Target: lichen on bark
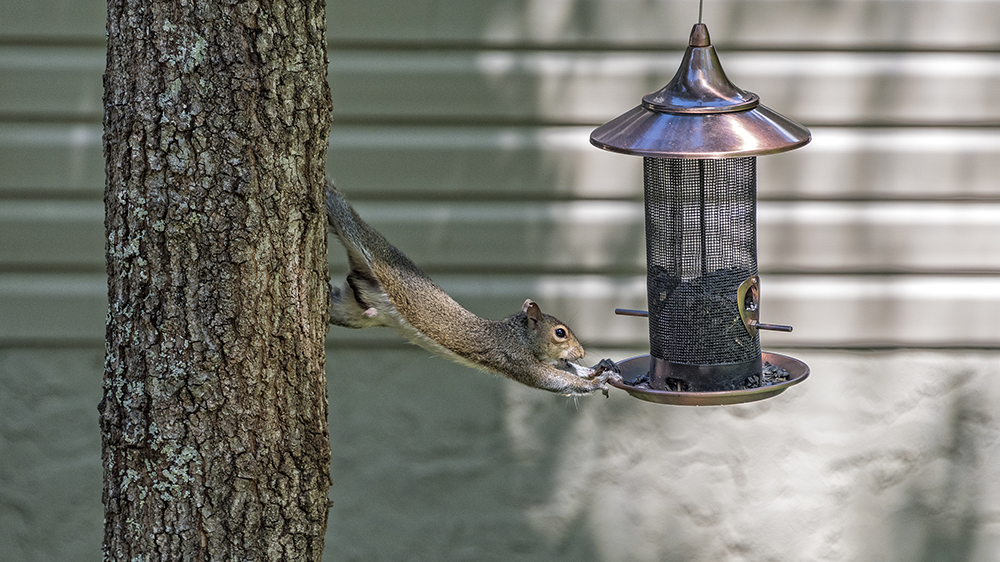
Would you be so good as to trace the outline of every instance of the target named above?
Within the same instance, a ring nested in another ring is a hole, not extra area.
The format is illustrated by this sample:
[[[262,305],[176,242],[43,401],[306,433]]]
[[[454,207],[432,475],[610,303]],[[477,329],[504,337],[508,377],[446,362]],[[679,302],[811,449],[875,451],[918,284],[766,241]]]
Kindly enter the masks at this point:
[[[100,418],[104,445],[105,560],[321,560],[328,506],[329,466],[324,341],[327,325],[326,229],[323,210],[324,170],[330,119],[324,2],[182,2],[109,0],[108,54],[105,78],[106,245],[109,299],[106,365]]]

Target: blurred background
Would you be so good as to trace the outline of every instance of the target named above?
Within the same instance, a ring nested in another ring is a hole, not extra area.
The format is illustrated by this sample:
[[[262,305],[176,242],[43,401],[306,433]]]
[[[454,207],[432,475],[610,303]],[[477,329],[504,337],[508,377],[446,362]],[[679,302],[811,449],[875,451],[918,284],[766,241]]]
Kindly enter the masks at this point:
[[[445,362],[386,333],[332,328],[327,343],[334,486],[325,560],[530,561],[1000,561],[1000,157],[1000,0],[706,0],[704,17],[729,77],[768,106],[812,128],[814,141],[801,150],[759,158],[758,248],[762,283],[762,321],[793,324],[793,334],[762,333],[763,348],[799,357],[811,366],[811,378],[774,399],[740,406],[695,408],[647,404],[614,390],[609,398],[566,399]],[[493,319],[513,314],[527,297],[570,324],[588,347],[588,362],[649,352],[646,321],[612,314],[615,307],[645,308],[641,159],[602,152],[587,143],[591,129],[633,107],[672,77],[698,14],[697,0],[328,0],[329,78],[335,107],[328,172],[364,216],[470,310]],[[102,534],[100,443],[96,407],[101,394],[106,293],[103,220],[102,87],[105,4],[95,0],[5,0],[0,21],[0,561],[98,561]],[[347,270],[341,247],[331,239],[331,267],[335,277]]]

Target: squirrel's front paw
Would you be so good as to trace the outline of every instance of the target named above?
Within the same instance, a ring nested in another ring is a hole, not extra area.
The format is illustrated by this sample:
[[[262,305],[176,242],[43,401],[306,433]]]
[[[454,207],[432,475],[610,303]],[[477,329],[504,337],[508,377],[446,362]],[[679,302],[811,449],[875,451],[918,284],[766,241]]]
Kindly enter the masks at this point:
[[[610,389],[609,380],[621,380],[621,376],[620,371],[613,361],[609,359],[603,359],[593,368],[585,368],[589,372],[585,374],[581,373],[579,376],[586,380],[584,393],[588,393],[600,391],[607,397]]]
[[[600,361],[594,368],[594,379],[600,383],[599,388],[605,397],[609,397],[609,388],[608,381],[611,380],[621,381],[622,379],[620,370],[612,360],[605,358]]]
[[[606,373],[616,374],[616,375],[620,376],[620,371],[616,364],[610,359],[606,358],[600,361],[595,367],[595,375],[600,375]]]
[[[592,369],[592,373],[586,378],[597,379],[602,381],[606,381],[610,379],[620,379],[621,375],[620,371],[616,364],[610,359],[604,358]]]

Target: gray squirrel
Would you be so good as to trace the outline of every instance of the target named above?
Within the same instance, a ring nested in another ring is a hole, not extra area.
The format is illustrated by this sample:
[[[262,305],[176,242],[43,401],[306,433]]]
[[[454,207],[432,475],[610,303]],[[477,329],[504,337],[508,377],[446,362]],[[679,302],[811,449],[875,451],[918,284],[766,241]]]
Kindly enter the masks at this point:
[[[529,299],[524,302],[521,312],[499,321],[482,318],[464,308],[450,297],[410,260],[361,218],[335,187],[327,186],[327,215],[334,232],[346,249],[350,268],[345,284],[340,287],[330,286],[330,324],[351,328],[390,327],[411,342],[438,355],[470,367],[499,373],[526,385],[566,395],[581,395],[600,390],[607,394],[609,378],[618,374],[613,362],[604,359],[593,369],[574,363],[585,355],[584,349],[568,326],[551,316],[542,313],[538,305]]]

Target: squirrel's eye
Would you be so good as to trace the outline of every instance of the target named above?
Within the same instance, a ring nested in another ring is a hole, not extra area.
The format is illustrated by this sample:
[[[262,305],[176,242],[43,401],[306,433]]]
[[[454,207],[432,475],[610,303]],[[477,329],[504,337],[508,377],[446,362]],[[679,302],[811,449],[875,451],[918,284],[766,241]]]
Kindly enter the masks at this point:
[[[560,339],[563,339],[567,337],[567,333],[565,329],[561,327],[557,327],[559,328],[556,328],[554,334],[555,332],[556,337]]]

